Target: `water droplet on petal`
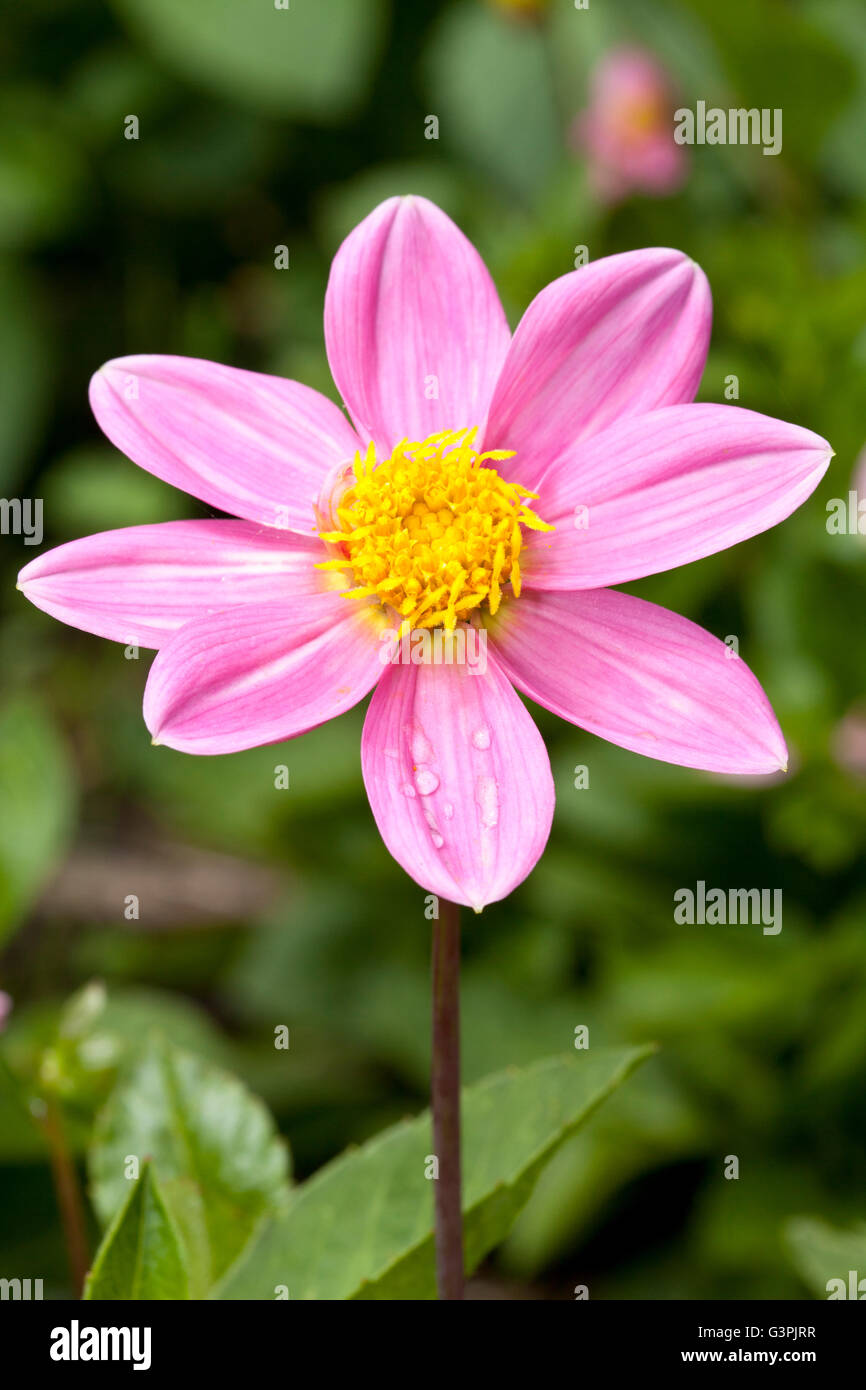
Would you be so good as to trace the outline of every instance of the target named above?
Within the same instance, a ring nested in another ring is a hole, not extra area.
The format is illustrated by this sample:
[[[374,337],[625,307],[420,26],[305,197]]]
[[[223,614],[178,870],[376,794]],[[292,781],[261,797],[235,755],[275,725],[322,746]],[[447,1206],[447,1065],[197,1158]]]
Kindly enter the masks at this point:
[[[492,828],[497,825],[499,809],[497,781],[492,776],[481,776],[476,780],[475,791],[475,796],[480,812],[481,825],[485,828]]]
[[[404,730],[408,740],[412,761],[417,764],[431,762],[434,758],[434,752],[431,744],[419,722],[416,720],[406,725]]]
[[[404,784],[402,789],[405,796],[409,798],[414,798],[416,794],[415,788],[408,782]]]
[[[428,796],[437,790],[440,780],[437,774],[428,768],[420,767],[415,770],[414,775],[414,781],[417,792],[422,796]]]
[[[489,749],[491,744],[491,736],[489,728],[482,726],[473,733],[471,742],[477,750],[483,751]]]
[[[424,818],[430,831],[431,841],[436,849],[441,849],[444,844],[444,840],[439,830],[433,810],[428,806],[423,807]]]
[[[443,809],[446,819],[452,819],[454,814],[454,808],[452,803],[446,802],[444,805]]]

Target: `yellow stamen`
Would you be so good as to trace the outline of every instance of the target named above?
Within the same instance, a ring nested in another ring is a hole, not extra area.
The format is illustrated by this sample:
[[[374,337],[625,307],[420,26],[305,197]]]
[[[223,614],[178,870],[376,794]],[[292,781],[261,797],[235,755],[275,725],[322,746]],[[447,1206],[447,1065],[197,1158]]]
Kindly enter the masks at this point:
[[[485,602],[495,614],[507,585],[515,598],[521,593],[519,557],[522,547],[522,525],[536,531],[553,531],[526,503],[538,495],[502,478],[490,464],[514,457],[512,452],[498,449],[479,454],[474,448],[475,428],[435,433],[422,442],[403,440],[386,459],[377,464],[374,444],[355,456],[352,480],[329,518],[338,529],[321,530],[320,537],[336,550],[337,556],[321,563],[320,569],[350,571],[354,582],[344,596],[359,599],[375,596],[402,615],[401,631],[442,625],[448,630]]]

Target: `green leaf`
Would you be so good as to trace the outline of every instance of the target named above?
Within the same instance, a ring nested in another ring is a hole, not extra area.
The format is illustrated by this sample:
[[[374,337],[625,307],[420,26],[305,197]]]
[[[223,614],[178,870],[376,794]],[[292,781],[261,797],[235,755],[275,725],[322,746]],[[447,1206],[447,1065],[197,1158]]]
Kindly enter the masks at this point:
[[[22,914],[36,898],[64,850],[72,822],[73,786],[64,748],[48,716],[28,697],[7,703],[0,711],[0,941],[16,926]]]
[[[511,24],[473,0],[447,10],[434,34],[426,59],[431,112],[440,114],[440,137],[445,148],[457,148],[471,162],[498,179],[504,188],[530,201],[543,190],[564,150],[564,141],[557,122],[542,33],[529,25]]]
[[[58,1022],[58,1037],[67,1041],[80,1038],[90,1033],[94,1025],[104,1012],[107,1002],[107,993],[104,981],[92,980],[75,992],[66,1002],[62,1008]]]
[[[350,112],[364,92],[383,30],[384,7],[380,0],[295,0],[280,8],[271,0],[256,4],[242,4],[230,0],[115,0],[116,8],[155,53],[182,74],[226,97],[269,111],[329,121]]]
[[[857,92],[854,100],[848,103],[828,135],[824,155],[835,176],[844,180],[854,194],[862,196],[866,188],[866,142],[861,138],[866,121],[866,12],[860,4],[841,0],[807,0],[803,15],[818,29],[835,39],[858,68]]]
[[[65,230],[74,217],[84,184],[83,162],[63,111],[55,102],[50,91],[32,85],[4,85],[0,102],[0,249],[18,251]]]
[[[35,1122],[34,1114],[29,1105],[27,1092],[9,1066],[4,1054],[0,1050],[0,1156],[4,1163],[43,1161],[48,1157],[48,1150],[43,1133]]]
[[[424,1176],[432,1146],[429,1112],[385,1131],[363,1147],[342,1156],[304,1185],[286,1213],[268,1223],[213,1296],[237,1300],[272,1299],[278,1286],[287,1286],[291,1299],[427,1299],[435,1297],[432,1183]],[[589,1051],[579,1056],[548,1059],[524,1070],[510,1069],[462,1092],[465,1262],[469,1273],[505,1237],[550,1156],[651,1052],[651,1048]]]
[[[41,429],[46,408],[53,345],[46,331],[44,305],[39,285],[24,266],[4,257],[0,262],[0,407],[0,495],[8,499],[16,496],[21,473],[27,462]],[[22,564],[33,556],[33,549],[22,547]]]
[[[186,1300],[189,1296],[189,1279],[178,1230],[169,1212],[150,1163],[146,1162],[127,1200],[107,1232],[97,1253],[85,1286],[84,1299],[94,1301]]]
[[[795,1265],[804,1281],[818,1297],[827,1298],[831,1291],[828,1287],[831,1280],[842,1280],[845,1291],[841,1296],[849,1296],[849,1272],[854,1270],[858,1280],[866,1276],[866,1222],[850,1230],[840,1231],[817,1219],[795,1218],[786,1223],[784,1235]]]
[[[52,517],[54,530],[65,539],[92,531],[165,521],[179,517],[184,509],[184,500],[152,475],[134,467],[116,451],[97,444],[71,450],[52,463],[41,478],[41,493],[46,514]]]
[[[124,1169],[127,1156],[152,1157],[157,1164],[164,1198],[181,1232],[189,1264],[191,1297],[200,1298],[238,1256],[264,1215],[278,1211],[288,1198],[288,1153],[266,1108],[240,1081],[199,1058],[189,1055],[156,1038],[117,1087],[97,1119],[88,1160],[93,1203],[103,1222],[111,1220],[124,1199],[126,1183]]]
[[[810,159],[819,148],[829,128],[856,86],[856,69],[849,54],[793,7],[773,5],[743,6],[735,24],[714,0],[688,0],[688,8],[697,14],[716,45],[723,64],[740,99],[731,105],[751,105],[751,95],[760,91],[760,107],[784,111],[784,157]],[[769,53],[773,55],[772,63],[766,62]],[[640,6],[645,16],[648,7]]]
[[[179,994],[143,988],[113,988],[108,994],[100,981],[91,981],[64,1003],[49,998],[15,1008],[0,1042],[0,1049],[21,1092],[50,1093],[70,1107],[86,1138],[97,1110],[104,1104],[124,1067],[128,1067],[148,1047],[150,1036],[156,1031],[172,1043],[222,1066],[234,1054],[203,1009]],[[20,1152],[21,1129],[3,1124],[2,1087],[0,1083],[0,1161]],[[31,1150],[39,1133],[31,1123]],[[44,1148],[40,1140],[35,1149],[40,1155]],[[75,1132],[67,1136],[74,1146]]]

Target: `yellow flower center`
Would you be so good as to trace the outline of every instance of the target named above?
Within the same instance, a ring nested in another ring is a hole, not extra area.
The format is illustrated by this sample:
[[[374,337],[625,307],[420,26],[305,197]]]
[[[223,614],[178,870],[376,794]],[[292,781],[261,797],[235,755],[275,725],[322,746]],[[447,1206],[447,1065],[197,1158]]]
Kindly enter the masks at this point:
[[[320,564],[320,569],[351,570],[356,583],[344,596],[361,599],[374,596],[402,616],[402,630],[441,626],[450,629],[486,602],[491,614],[497,612],[505,585],[515,597],[520,595],[521,528],[552,531],[525,503],[538,495],[502,478],[490,463],[513,457],[513,451],[477,452],[473,447],[475,428],[433,434],[422,442],[402,441],[388,458],[377,463],[375,446],[371,442],[364,458],[356,454],[349,485],[337,501],[333,519],[340,528],[320,532],[321,539],[338,549],[338,556]]]
[[[640,141],[645,137],[660,131],[666,122],[666,109],[664,100],[656,95],[627,98],[622,104],[620,109],[614,112],[613,119],[620,135],[626,139]]]

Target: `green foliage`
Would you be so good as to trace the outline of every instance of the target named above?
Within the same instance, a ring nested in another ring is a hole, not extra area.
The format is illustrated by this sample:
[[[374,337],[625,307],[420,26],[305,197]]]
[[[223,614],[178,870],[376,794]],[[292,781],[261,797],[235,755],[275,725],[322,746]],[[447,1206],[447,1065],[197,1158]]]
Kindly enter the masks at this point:
[[[106,1233],[87,1280],[84,1295],[85,1300],[115,1301],[176,1300],[189,1298],[189,1283],[180,1237],[165,1202],[151,1164],[146,1162],[127,1199]]]
[[[264,1215],[280,1208],[287,1200],[288,1161],[286,1148],[263,1105],[233,1077],[161,1040],[155,1040],[125,1078],[121,1080],[96,1122],[88,1158],[92,1201],[103,1223],[110,1221],[124,1200],[128,1180],[124,1174],[128,1157],[152,1157],[159,1173],[164,1200],[179,1227],[188,1257],[191,1289],[198,1298],[233,1262]]]
[[[90,529],[105,530],[178,519],[185,509],[181,498],[151,475],[135,467],[115,451],[97,446],[73,450],[58,459],[46,473],[42,490],[46,512],[61,521],[64,539],[74,539]]]
[[[491,0],[380,1],[115,0],[107,6],[6,7],[0,121],[0,498],[44,498],[45,546],[103,529],[212,512],[137,469],[103,440],[86,406],[87,381],[102,361],[130,352],[185,353],[296,377],[336,397],[322,343],[322,304],[330,260],[342,237],[382,198],[412,190],[436,199],[467,230],[492,270],[513,325],[540,287],[572,269],[577,244],[594,258],[647,245],[680,246],[707,270],[714,297],[713,340],[699,398],[718,402],[734,373],[741,406],[793,420],[827,437],[837,453],[816,495],[781,527],[731,551],[629,587],[738,642],[767,691],[793,752],[789,777],[756,783],[708,777],[628,755],[534,709],[552,757],[558,804],[550,845],[527,883],[464,930],[462,1067],[469,1097],[483,1096],[506,1067],[519,1069],[496,1095],[514,1122],[489,1170],[471,1141],[471,1260],[485,1255],[484,1277],[559,1297],[561,1276],[592,1274],[592,1297],[823,1298],[836,1264],[866,1272],[862,1249],[866,938],[866,759],[846,744],[845,715],[866,712],[866,536],[827,534],[827,501],[847,497],[866,436],[866,44],[861,0],[720,5],[713,0],[606,0],[583,11],[556,0],[533,22]],[[399,1227],[350,1248],[340,1296],[430,1293],[429,1190],[417,1167],[428,1092],[429,930],[421,895],[386,855],[364,800],[358,751],[364,708],[291,743],[212,760],[152,748],[140,711],[150,656],[70,630],[30,608],[14,588],[17,570],[40,551],[0,536],[0,987],[14,1002],[0,1040],[0,1265],[45,1270],[52,1297],[70,1296],[50,1174],[45,1106],[61,1115],[69,1153],[92,1171],[95,1214],[115,1231],[92,1276],[132,1287],[124,1243],[147,1230],[164,1252],[143,1274],[203,1298],[218,1277],[269,1299],[280,1282],[299,1298],[341,1257],[318,1205],[334,1190],[352,1231],[371,1205],[353,1184],[395,1180]],[[678,104],[784,108],[781,155],[740,147],[691,147],[687,183],[674,197],[594,201],[572,133],[599,57],[618,44],[643,43],[668,67]],[[673,924],[672,893],[695,882],[783,889],[784,930]],[[568,1138],[589,1058],[654,1038],[663,1050]],[[536,1076],[561,1079],[562,1109],[544,1119],[531,1104]],[[309,1220],[322,1264],[294,1243],[285,1260],[280,1238]],[[126,1155],[154,1158],[135,1186],[122,1169]],[[300,1183],[290,1191],[280,1133],[289,1138]],[[141,921],[124,919],[125,894],[143,894]],[[588,1027],[592,1048],[574,1062],[574,1028]],[[737,1182],[721,1176],[729,1153],[742,1159]],[[291,1050],[273,1048],[276,1026],[291,1028]],[[274,269],[274,247],[289,246],[291,269]],[[139,140],[124,138],[128,115],[139,117]],[[287,765],[291,785],[278,791],[274,768]]]
[[[284,1216],[270,1222],[216,1294],[225,1299],[271,1299],[277,1286],[286,1286],[292,1299],[431,1299],[436,1293],[433,1240],[433,1196],[429,1169],[432,1141],[429,1112],[386,1131],[364,1147],[340,1158],[304,1186]],[[531,1193],[540,1172],[566,1138],[573,1134],[652,1049],[589,1052],[578,1058],[555,1058],[522,1071],[512,1069],[466,1090],[462,1102],[463,1153],[464,1260],[471,1273],[489,1251],[502,1241]]]
[[[0,489],[4,498],[15,496],[22,472],[37,438],[44,410],[50,363],[50,344],[44,329],[42,308],[38,300],[38,288],[25,268],[8,259],[0,259],[0,303],[4,309],[0,316]]]
[[[230,0],[189,0],[181,6],[170,0],[116,0],[118,12],[158,55],[183,74],[228,97],[258,107],[305,118],[337,120],[357,105],[376,52],[383,22],[382,0],[330,0],[326,6],[315,0],[294,0],[289,4],[238,5]]]
[[[866,1223],[860,1223],[856,1229],[840,1231],[819,1220],[800,1218],[789,1221],[785,1232],[788,1248],[803,1280],[817,1297],[826,1298],[833,1287],[831,1281],[842,1280],[845,1290],[842,1297],[849,1297],[849,1271],[855,1271],[855,1285],[863,1278],[866,1267]]]
[[[530,26],[508,26],[488,8],[466,0],[445,12],[426,56],[432,112],[440,114],[440,139],[458,149],[472,163],[501,180],[506,189],[528,198],[538,194],[550,177],[559,156],[560,138],[549,80],[544,38]]]
[[[48,714],[30,701],[17,697],[0,708],[0,940],[14,927],[38,894],[67,844],[72,820],[75,793],[65,749]]]

